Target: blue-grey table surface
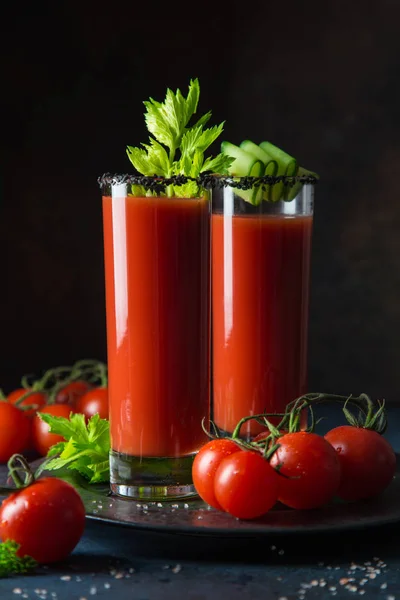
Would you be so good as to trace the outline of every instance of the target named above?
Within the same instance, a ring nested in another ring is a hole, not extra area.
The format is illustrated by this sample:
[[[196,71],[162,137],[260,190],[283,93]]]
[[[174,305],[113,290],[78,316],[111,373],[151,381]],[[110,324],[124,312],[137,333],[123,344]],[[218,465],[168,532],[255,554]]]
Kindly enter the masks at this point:
[[[133,529],[88,520],[84,535],[72,555],[65,562],[38,569],[34,574],[0,579],[0,599],[89,600],[93,598],[106,598],[148,600],[180,600],[246,599],[283,600],[328,598],[337,599],[364,596],[366,600],[378,598],[386,600],[400,599],[400,524],[370,528],[363,531],[306,535],[289,535],[263,539],[203,537],[138,531]],[[389,426],[386,435],[396,451],[400,452],[400,406],[388,406]],[[334,424],[338,410],[329,416],[329,425]]]

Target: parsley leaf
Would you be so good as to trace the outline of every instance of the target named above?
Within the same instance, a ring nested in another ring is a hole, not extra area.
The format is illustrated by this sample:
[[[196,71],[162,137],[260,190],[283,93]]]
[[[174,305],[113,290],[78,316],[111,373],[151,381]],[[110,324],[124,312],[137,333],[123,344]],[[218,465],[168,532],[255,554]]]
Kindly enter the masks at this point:
[[[143,175],[150,176],[170,177],[177,175],[183,175],[196,179],[203,171],[211,171],[223,174],[228,173],[228,169],[234,159],[225,155],[220,154],[215,157],[209,157],[205,158],[204,153],[222,133],[224,122],[216,126],[205,128],[212,115],[210,111],[201,116],[192,126],[188,124],[197,111],[200,94],[200,87],[198,79],[190,80],[187,98],[184,97],[179,89],[175,93],[171,90],[167,89],[165,100],[161,103],[151,98],[144,102],[146,111],[144,116],[147,128],[151,136],[148,144],[142,143],[140,147],[127,146],[127,153],[130,160],[136,170]],[[190,197],[198,196],[201,192],[196,182],[190,181],[183,185],[167,187],[167,196]],[[131,192],[136,195],[142,194],[151,195],[138,185]]]
[[[36,473],[36,477],[44,470],[57,470],[65,467],[77,471],[92,483],[109,481],[109,455],[110,445],[109,424],[108,420],[100,418],[98,414],[91,417],[86,426],[84,414],[71,414],[69,419],[44,413],[38,413],[41,419],[50,426],[50,432],[62,435],[66,441],[58,443],[49,450],[46,461],[41,465]]]
[[[29,556],[19,557],[17,553],[20,546],[14,540],[6,540],[0,544],[0,577],[6,577],[12,575],[25,573],[34,568],[38,564],[35,560]]]

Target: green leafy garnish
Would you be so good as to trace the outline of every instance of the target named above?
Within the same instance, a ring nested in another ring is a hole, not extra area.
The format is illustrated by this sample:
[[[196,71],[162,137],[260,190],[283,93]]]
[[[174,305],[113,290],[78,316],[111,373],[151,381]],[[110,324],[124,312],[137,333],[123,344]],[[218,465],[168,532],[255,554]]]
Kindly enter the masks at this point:
[[[190,81],[187,98],[183,96],[179,89],[175,93],[171,90],[167,89],[165,101],[161,103],[151,98],[143,103],[146,107],[145,118],[146,125],[151,136],[148,144],[141,144],[142,148],[127,146],[127,154],[132,164],[139,173],[146,176],[156,176],[168,178],[178,175],[194,178],[205,172],[225,174],[234,159],[221,153],[214,157],[205,157],[205,152],[221,134],[223,130],[224,122],[219,125],[208,128],[204,127],[211,117],[211,110],[201,117],[191,126],[189,122],[197,110],[200,93],[200,86],[197,78]],[[197,197],[200,193],[199,186],[196,181],[189,181],[181,185],[169,185],[166,191],[167,196],[188,197]],[[135,186],[132,193],[146,195],[145,190],[139,186]]]
[[[29,556],[19,557],[17,553],[20,546],[14,541],[8,540],[0,543],[0,577],[4,578],[16,574],[21,574],[26,573],[37,566],[37,562]]]
[[[58,443],[51,447],[47,455],[48,460],[43,463],[36,474],[36,478],[44,470],[57,470],[65,467],[77,471],[92,483],[109,481],[109,453],[110,447],[109,420],[101,419],[98,414],[90,418],[86,425],[84,414],[71,414],[69,419],[44,413],[38,413],[41,419],[50,426],[50,432],[58,434],[64,437],[66,441]]]

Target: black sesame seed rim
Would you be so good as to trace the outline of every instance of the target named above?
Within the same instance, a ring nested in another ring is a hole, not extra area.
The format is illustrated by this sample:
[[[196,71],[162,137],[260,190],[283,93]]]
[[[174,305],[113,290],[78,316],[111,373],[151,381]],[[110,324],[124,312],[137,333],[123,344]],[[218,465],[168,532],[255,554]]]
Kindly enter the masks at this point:
[[[100,187],[125,184],[138,185],[155,192],[163,192],[167,186],[172,185],[178,186],[183,185],[191,181],[196,182],[201,188],[210,189],[229,187],[246,190],[263,185],[272,185],[282,182],[286,185],[292,186],[298,183],[313,185],[318,184],[318,178],[312,175],[292,176],[275,176],[269,175],[257,177],[238,177],[209,174],[202,174],[196,178],[180,175],[173,176],[169,178],[128,174],[117,174],[105,173],[97,179]]]

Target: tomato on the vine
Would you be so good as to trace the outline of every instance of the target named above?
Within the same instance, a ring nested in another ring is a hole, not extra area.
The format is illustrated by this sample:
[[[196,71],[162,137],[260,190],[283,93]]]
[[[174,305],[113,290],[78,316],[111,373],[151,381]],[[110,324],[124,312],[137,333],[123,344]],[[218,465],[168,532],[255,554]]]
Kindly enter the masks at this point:
[[[0,404],[0,462],[5,463],[13,454],[22,452],[28,448],[31,440],[31,422],[22,410],[7,402],[1,401]]]
[[[393,449],[387,440],[374,430],[349,425],[343,425],[330,430],[325,436],[326,440],[331,444],[336,451],[341,467],[341,479],[337,494],[342,500],[353,501],[370,498],[379,494],[384,491],[393,479],[396,468],[396,457]]]
[[[72,407],[74,407],[79,399],[90,389],[90,384],[83,380],[76,380],[68,383],[57,392],[55,399],[55,404],[67,404]]]
[[[223,459],[217,469],[214,479],[214,489],[216,498],[223,510],[240,519],[253,519],[261,516],[268,512],[278,500],[278,491],[280,483],[279,476],[269,463],[260,453],[255,451],[241,450]]]
[[[32,391],[28,389],[22,388],[18,388],[8,394],[7,401],[22,408],[23,407],[31,406],[33,408],[25,409],[24,410],[25,415],[29,417],[33,417],[40,408],[46,404],[47,397],[45,392],[37,391]],[[25,395],[27,395],[21,402],[17,402]]]
[[[45,456],[50,448],[50,447],[59,442],[65,441],[63,437],[57,434],[48,432],[50,428],[48,424],[41,420],[37,414],[33,419],[32,428],[32,439],[34,448],[40,455]],[[40,412],[60,417],[69,418],[71,411],[71,407],[66,404],[55,404],[53,405],[48,405],[42,410]]]
[[[28,555],[40,563],[50,563],[65,559],[72,551],[79,541],[84,530],[85,520],[85,509],[82,501],[77,491],[69,483],[57,478],[50,477],[40,479],[28,486],[18,490],[2,501],[0,509],[0,537],[3,541],[12,540],[20,545],[18,556]]]
[[[341,472],[339,458],[328,441],[318,434],[301,431],[293,433],[287,433],[277,440],[278,448],[271,457],[270,462],[273,467],[279,470],[280,475],[279,490],[279,501],[289,507],[297,509],[308,509],[320,507],[330,501],[338,490]]]
[[[241,450],[239,446],[234,442],[228,439],[222,438],[209,441],[201,448],[195,457],[192,468],[192,473],[193,483],[199,496],[208,504],[213,507],[221,510],[221,507],[215,496],[214,485],[214,480],[215,474],[222,460],[228,456]]]
[[[75,408],[75,412],[84,414],[87,420],[96,414],[99,414],[100,418],[105,419],[109,418],[108,387],[97,387],[88,391],[78,399]]]

